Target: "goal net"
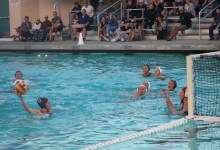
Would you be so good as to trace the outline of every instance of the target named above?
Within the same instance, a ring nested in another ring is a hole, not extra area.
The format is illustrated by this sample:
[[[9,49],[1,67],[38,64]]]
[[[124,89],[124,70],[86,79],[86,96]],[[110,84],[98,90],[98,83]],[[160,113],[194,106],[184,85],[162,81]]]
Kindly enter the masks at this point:
[[[199,116],[201,118],[205,118],[209,117],[210,118],[219,119],[220,115],[220,51],[216,52],[201,54],[187,56],[187,75],[188,97],[188,117],[191,118],[195,118],[195,116]]]

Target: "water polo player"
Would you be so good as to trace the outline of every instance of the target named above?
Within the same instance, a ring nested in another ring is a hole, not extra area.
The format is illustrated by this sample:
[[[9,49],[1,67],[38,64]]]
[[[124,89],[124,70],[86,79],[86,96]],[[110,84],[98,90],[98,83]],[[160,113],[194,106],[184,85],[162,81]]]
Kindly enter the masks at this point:
[[[181,101],[180,111],[178,111],[175,109],[174,108],[172,103],[170,99],[170,92],[168,92],[166,98],[166,102],[167,106],[171,113],[178,113],[183,114],[181,113],[187,114],[188,112],[188,96],[187,87],[183,87],[180,92],[179,95],[179,97]]]
[[[174,90],[177,86],[177,82],[174,80],[170,80],[168,83],[168,88],[166,89],[162,89],[161,92],[167,92],[174,91]]]
[[[137,89],[137,90],[136,94],[131,97],[131,99],[142,98],[140,97],[144,96],[147,90],[146,86],[144,85],[140,85]]]
[[[51,108],[51,104],[49,100],[48,99],[44,97],[45,98],[39,98],[37,101],[38,104],[40,108],[40,110],[29,108],[22,95],[23,94],[18,93],[17,94],[21,101],[24,108],[27,112],[32,114],[35,115],[40,115],[51,114],[52,112]]]
[[[146,65],[143,65],[142,71],[142,75],[145,76],[152,76],[154,74],[150,73],[150,69],[149,65],[145,64]]]

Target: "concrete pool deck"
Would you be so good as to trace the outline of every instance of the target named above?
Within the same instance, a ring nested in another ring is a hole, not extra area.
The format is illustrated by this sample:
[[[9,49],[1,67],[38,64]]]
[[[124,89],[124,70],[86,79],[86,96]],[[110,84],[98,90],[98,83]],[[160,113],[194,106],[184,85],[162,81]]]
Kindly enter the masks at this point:
[[[0,52],[61,52],[84,53],[153,53],[159,52],[162,53],[192,53],[207,52],[220,51],[220,41],[197,40],[179,40],[167,41],[163,40],[151,41],[124,42],[111,42],[89,41],[84,41],[84,45],[78,45],[78,41],[73,41],[69,40],[67,41],[42,42],[22,42],[4,41],[0,41]]]

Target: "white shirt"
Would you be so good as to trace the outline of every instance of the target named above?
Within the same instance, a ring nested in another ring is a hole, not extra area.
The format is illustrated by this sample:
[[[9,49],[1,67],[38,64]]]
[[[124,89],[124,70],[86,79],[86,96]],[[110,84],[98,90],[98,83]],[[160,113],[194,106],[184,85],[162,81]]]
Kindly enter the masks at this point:
[[[41,27],[41,23],[37,24],[34,24],[33,28],[31,29],[37,30],[35,29],[40,29]]]
[[[88,7],[83,6],[81,10],[81,12],[84,8],[85,9],[87,14],[89,17],[93,17],[94,16],[94,12],[93,12],[94,10],[93,6],[89,5],[88,5]]]

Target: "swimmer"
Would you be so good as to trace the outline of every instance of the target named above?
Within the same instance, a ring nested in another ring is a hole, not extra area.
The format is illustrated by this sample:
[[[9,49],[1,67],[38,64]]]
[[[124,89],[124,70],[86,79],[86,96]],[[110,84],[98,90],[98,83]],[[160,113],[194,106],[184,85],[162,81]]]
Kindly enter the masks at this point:
[[[162,69],[160,67],[156,67],[154,71],[154,76],[157,78],[162,78],[167,77],[163,74],[162,73]]]
[[[141,74],[146,77],[147,76],[152,76],[154,74],[150,73],[150,69],[149,65],[145,64],[144,63],[142,70],[143,73]]]
[[[24,80],[23,77],[23,73],[20,71],[16,71],[15,74],[15,78],[13,82],[14,86],[15,85],[20,82],[22,82],[27,85],[31,82],[28,80]]]
[[[29,113],[35,115],[41,115],[39,116],[47,114],[52,114],[51,105],[50,101],[46,98],[42,97],[44,98],[39,98],[37,101],[38,104],[40,108],[40,110],[29,108],[22,95],[18,93],[16,93],[20,99],[25,110]]]
[[[166,93],[171,91],[175,91],[174,90],[177,86],[177,82],[174,80],[170,80],[168,83],[168,88],[167,89],[163,89],[159,92],[166,92]]]
[[[188,96],[187,87],[183,87],[180,92],[179,95],[179,97],[181,101],[180,111],[175,110],[172,103],[170,99],[170,95],[168,94],[170,94],[168,91],[166,98],[166,102],[167,106],[171,113],[186,114],[188,113]]]
[[[23,75],[21,71],[16,71],[15,74],[15,80],[13,81],[19,80],[23,80],[22,76],[23,78]]]
[[[145,94],[147,90],[146,86],[144,85],[140,85],[137,89],[137,93],[131,97],[131,99],[135,99],[145,95]]]

